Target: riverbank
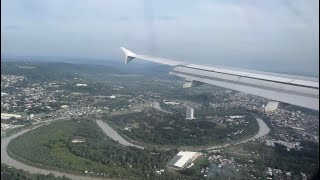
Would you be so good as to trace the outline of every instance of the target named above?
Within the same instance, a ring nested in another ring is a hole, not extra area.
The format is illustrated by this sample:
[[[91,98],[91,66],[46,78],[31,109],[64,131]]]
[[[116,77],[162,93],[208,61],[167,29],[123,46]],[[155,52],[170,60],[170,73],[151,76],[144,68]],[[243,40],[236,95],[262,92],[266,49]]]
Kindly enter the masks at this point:
[[[104,122],[101,120],[96,120],[97,125],[98,125],[107,136],[116,141],[125,146],[131,146],[143,149],[144,147],[137,145],[131,143],[126,140],[121,136],[118,134],[116,130],[115,130],[111,127],[105,122]]]
[[[49,174],[50,172],[56,176],[66,176],[72,179],[87,180],[91,179],[96,180],[108,179],[104,178],[92,177],[83,175],[79,175],[63,172],[58,170],[54,170],[46,169],[26,164],[28,163],[21,162],[9,156],[7,149],[8,145],[12,139],[22,135],[27,132],[43,126],[44,124],[33,127],[29,129],[25,129],[19,132],[9,136],[1,139],[1,163],[8,164],[6,165],[12,166],[18,169],[22,169],[31,173]],[[96,120],[97,125],[100,127],[107,136],[123,145],[128,146],[132,146],[143,149],[144,147],[131,143],[126,140],[121,136],[111,127],[105,122],[101,120]],[[254,139],[264,136],[270,132],[270,130],[266,123],[260,118],[256,118],[259,125],[259,129],[258,133],[254,136],[238,142],[234,143],[212,146],[206,149],[209,151],[227,147],[231,145],[236,145],[247,142]]]
[[[30,128],[31,129],[26,129],[14,134],[7,137],[2,138],[1,141],[1,163],[7,164],[8,166],[12,166],[16,168],[17,169],[22,169],[31,173],[49,174],[50,173],[54,174],[56,176],[65,176],[72,179],[79,180],[96,180],[111,179],[109,178],[104,178],[92,177],[83,175],[79,175],[70,173],[63,172],[58,170],[53,170],[36,167],[23,162],[21,162],[15,159],[10,156],[7,150],[9,144],[11,140],[28,132],[29,131],[33,130],[42,126],[44,125],[40,125]]]
[[[233,145],[237,145],[248,142],[249,141],[259,138],[266,135],[270,132],[270,128],[267,125],[262,119],[258,118],[256,118],[257,121],[259,125],[259,129],[258,133],[254,136],[250,138],[248,138],[244,140],[242,140],[238,142],[225,144],[216,146],[212,146],[206,149],[207,150],[209,151],[223,148]]]
[[[182,149],[196,150],[200,150],[204,149],[209,151],[227,147],[232,145],[236,145],[244,143],[258,138],[267,135],[270,131],[270,130],[266,123],[261,119],[260,118],[256,118],[257,121],[259,126],[259,130],[257,134],[252,137],[247,138],[243,140],[238,141],[238,142],[229,143],[218,145],[207,147],[206,148],[200,147],[183,147]],[[140,148],[144,148],[143,147],[132,143],[123,138],[119,133],[110,126],[109,126],[107,122],[100,120],[98,120],[96,121],[98,125],[103,131],[107,136],[123,145],[128,146],[132,146]],[[160,148],[166,150],[169,148],[167,147],[163,147],[165,148]]]

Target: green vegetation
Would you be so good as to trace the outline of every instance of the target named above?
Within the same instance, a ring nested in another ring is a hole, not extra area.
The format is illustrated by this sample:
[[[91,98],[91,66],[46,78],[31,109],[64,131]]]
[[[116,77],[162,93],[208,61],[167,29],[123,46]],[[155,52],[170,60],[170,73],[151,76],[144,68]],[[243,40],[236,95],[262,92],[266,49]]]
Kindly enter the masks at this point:
[[[266,145],[258,142],[254,142],[250,141],[241,145],[226,148],[223,153],[228,157],[234,157],[236,161],[242,164],[251,164],[248,160],[253,160],[254,167],[256,171],[257,175],[261,175],[266,169],[268,167],[293,172],[294,175],[299,175],[301,171],[302,173],[313,174],[319,169],[319,144],[314,142],[306,141],[301,141],[302,150],[297,150],[291,149],[289,152],[284,146],[276,144],[275,147],[266,146]]]
[[[229,125],[230,123],[221,124],[214,120],[199,119],[195,120],[186,120],[184,115],[176,114],[169,114],[157,111],[158,110],[145,110],[147,111],[114,116],[109,117],[107,116],[103,117],[115,128],[130,139],[151,145],[185,146],[206,146],[224,143],[228,140],[237,140],[253,135],[258,132],[259,127],[253,115],[247,114],[242,121],[246,121],[249,123],[241,123],[233,125]],[[235,135],[231,134],[241,130],[242,132]],[[125,130],[125,128],[129,128],[129,130]]]
[[[245,171],[238,171],[233,167],[229,165],[227,165],[220,167],[214,164],[212,164],[207,174],[207,178],[209,179],[220,180],[232,179],[233,180],[253,180],[256,179],[252,177]]]
[[[28,163],[38,166],[66,171],[84,173],[85,171],[97,173],[103,173],[110,177],[135,178],[139,178],[144,177],[152,179],[156,178],[163,179],[181,176],[166,172],[160,176],[155,173],[155,170],[166,169],[166,163],[177,153],[177,149],[166,151],[162,151],[154,149],[140,149],[133,147],[125,147],[106,137],[96,124],[90,120],[73,120],[67,121],[56,122],[49,125],[38,128],[12,140],[9,145],[9,149],[14,156],[20,158]],[[72,140],[79,137],[86,140],[82,143],[71,143]]]
[[[92,65],[84,65],[67,63],[59,62],[18,62],[9,62],[1,63],[1,74],[4,74],[26,76],[29,81],[32,81],[32,83],[39,83],[58,80],[59,81],[63,80],[59,78],[68,79],[80,76],[78,73],[82,73],[82,75],[87,74],[99,73],[103,73],[107,72],[109,73],[114,72],[121,73],[121,71],[116,70],[112,68],[104,66]],[[31,65],[35,68],[30,69],[22,68],[18,68],[22,65]]]
[[[38,62],[34,63],[16,62],[7,62],[2,64],[1,70],[3,75],[22,75],[24,80],[16,82],[13,86],[2,87],[1,91],[13,95],[14,105],[0,109],[4,112],[23,112],[27,115],[45,113],[48,117],[61,108],[61,105],[68,105],[73,109],[84,107],[93,107],[103,109],[103,118],[119,133],[128,140],[135,141],[145,146],[187,148],[188,150],[237,141],[252,136],[258,132],[258,125],[254,116],[262,117],[271,130],[268,136],[276,139],[278,133],[287,134],[294,138],[300,136],[294,129],[273,126],[269,116],[256,110],[248,110],[247,106],[234,108],[215,107],[214,103],[228,103],[237,92],[233,91],[227,92],[218,87],[206,85],[189,89],[181,88],[183,82],[179,78],[167,75],[168,69],[152,68],[143,67],[139,70],[130,71],[130,66],[121,67],[125,71],[119,71],[116,66],[79,65],[67,63],[58,63]],[[37,129],[15,139],[9,144],[9,154],[27,163],[42,167],[77,173],[96,175],[127,179],[199,179],[205,179],[200,172],[204,167],[210,167],[207,178],[218,179],[250,179],[248,175],[263,176],[266,168],[270,167],[292,172],[295,177],[301,172],[311,174],[319,168],[318,155],[319,147],[317,143],[301,141],[303,149],[299,151],[293,150],[288,151],[283,146],[269,147],[259,142],[251,142],[226,148],[222,155],[235,159],[236,163],[247,166],[239,171],[228,165],[219,168],[214,164],[209,164],[205,156],[197,159],[193,167],[179,172],[173,172],[166,168],[166,163],[177,153],[177,149],[162,151],[154,148],[142,149],[123,146],[107,137],[93,121],[84,119],[79,119],[71,121],[57,122]],[[20,170],[2,166],[6,178],[25,179],[55,179],[50,175],[30,175]],[[196,107],[196,120],[185,120],[185,105],[188,101],[194,103]],[[173,114],[168,114],[152,109],[144,108],[151,101],[159,101],[163,109],[173,112]],[[33,94],[44,94],[42,99],[36,98],[32,100],[35,105],[25,110],[26,99],[31,97],[24,92],[29,92]],[[289,105],[284,108],[291,111],[301,111],[311,115],[318,116],[318,112],[307,110]],[[27,125],[31,123],[24,118],[12,124],[23,124]],[[166,104],[161,100],[176,101],[181,105],[172,105]],[[230,115],[244,115],[244,118],[229,120]],[[131,113],[128,109],[132,110],[137,107],[146,111]],[[86,140],[81,143],[72,143],[72,140],[77,138]],[[154,172],[160,169],[166,169],[160,176]],[[11,134],[26,127],[6,131]],[[79,82],[88,85],[83,87],[76,86]],[[32,93],[33,88],[44,88]],[[92,117],[100,118],[100,114],[96,113]],[[117,95],[114,99],[106,97],[111,95]],[[319,133],[319,128],[314,126],[315,132]],[[54,97],[54,99],[43,101],[48,97]],[[84,114],[90,114],[89,110]],[[155,71],[160,74],[155,75]]]
[[[1,164],[1,179],[6,180],[12,179],[17,180],[71,180],[71,179],[64,176],[60,177],[56,177],[52,174],[51,173],[47,175],[41,174],[32,174],[26,171],[24,171],[21,169],[19,169],[19,170],[13,167],[8,166],[4,164]]]
[[[209,162],[207,157],[201,156],[194,161],[194,165],[190,168],[180,171],[180,173],[189,176],[196,177],[200,179],[207,179],[222,180],[229,179],[244,180],[253,179],[248,172],[240,172],[235,169],[232,165],[225,165],[221,167],[219,167],[215,164]],[[208,171],[205,173],[202,173],[204,171]],[[207,176],[205,177],[204,178],[204,174]]]
[[[48,167],[54,167],[67,170],[77,171],[84,172],[84,171],[105,172],[102,170],[107,169],[105,165],[81,158],[71,153],[67,146],[70,140],[81,124],[73,121],[66,121],[64,122],[60,122],[54,123],[50,125],[42,127],[32,131],[27,132],[25,135],[17,137],[17,138],[11,141],[8,147],[11,152],[25,160],[30,161],[36,164],[41,165],[39,164],[45,165]]]
[[[188,168],[180,171],[180,173],[185,175],[190,176],[201,178],[203,178],[203,174],[201,174],[201,170],[209,166],[210,164],[207,158],[208,157],[202,156],[198,157],[193,163],[195,164],[190,168]]]

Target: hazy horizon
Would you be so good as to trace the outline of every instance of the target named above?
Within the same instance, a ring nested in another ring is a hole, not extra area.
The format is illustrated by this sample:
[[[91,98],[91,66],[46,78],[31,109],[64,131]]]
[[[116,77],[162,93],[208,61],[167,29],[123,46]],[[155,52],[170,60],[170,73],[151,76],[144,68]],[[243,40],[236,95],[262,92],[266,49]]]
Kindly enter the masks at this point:
[[[140,54],[144,54],[192,63],[227,66],[268,71],[287,72],[319,75],[319,2],[315,0],[301,1],[297,0],[243,1],[151,1],[127,0],[113,1],[94,0],[89,2],[85,1],[45,1],[33,0],[27,1],[5,0],[0,2],[2,6],[1,27],[1,56],[49,57],[97,59],[106,60],[123,60],[123,55],[119,48],[123,46]]]
[[[149,64],[156,66],[167,66],[165,65],[161,65],[156,63],[145,61],[135,60],[129,64],[127,65],[124,64],[124,60],[123,58],[119,59],[115,58],[116,59],[108,58],[104,59],[94,58],[75,58],[65,57],[43,56],[3,56],[2,55],[1,60],[5,62],[13,61],[20,62],[18,61],[33,62],[63,62],[77,64],[103,64],[107,65],[110,63],[116,63],[119,67],[119,65],[123,65],[124,67],[122,68],[136,67],[140,65],[151,65]],[[261,65],[241,66],[230,66],[230,67],[246,69],[251,70],[263,71],[268,72],[280,73],[292,75],[308,76],[313,77],[319,77],[319,72],[315,72],[303,71],[299,72],[293,70],[289,68],[285,68],[277,66],[266,65],[260,64]],[[210,66],[214,66],[214,64],[210,64],[209,65]],[[207,65],[209,64],[204,64],[202,65]]]

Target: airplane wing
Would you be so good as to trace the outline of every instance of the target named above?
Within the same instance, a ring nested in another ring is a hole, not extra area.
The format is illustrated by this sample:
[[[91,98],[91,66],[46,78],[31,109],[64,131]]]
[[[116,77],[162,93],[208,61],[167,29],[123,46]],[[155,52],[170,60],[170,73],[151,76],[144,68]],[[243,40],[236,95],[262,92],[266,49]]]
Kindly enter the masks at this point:
[[[265,72],[218,66],[212,66],[192,64],[160,58],[153,57],[145,55],[138,55],[122,47],[120,48],[125,54],[125,64],[127,64],[135,58],[142,60],[150,61],[171,66],[174,66],[170,74],[185,78],[189,83],[184,84],[184,87],[191,87],[206,83],[238,91],[263,97],[276,101],[295,105],[319,111],[319,78],[308,77]]]

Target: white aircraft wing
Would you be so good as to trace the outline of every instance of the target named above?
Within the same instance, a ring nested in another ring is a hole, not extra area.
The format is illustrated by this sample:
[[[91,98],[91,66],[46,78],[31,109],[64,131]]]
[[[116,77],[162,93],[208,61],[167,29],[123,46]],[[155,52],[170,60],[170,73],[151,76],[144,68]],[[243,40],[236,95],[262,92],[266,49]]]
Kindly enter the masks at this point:
[[[191,87],[194,85],[205,83],[214,85],[230,89],[267,98],[276,101],[295,105],[308,108],[319,111],[319,78],[307,77],[265,72],[233,68],[217,66],[213,66],[190,64],[178,61],[175,61],[161,58],[157,58],[145,55],[138,55],[122,47],[120,48],[125,54],[125,64],[129,63],[133,58],[174,66],[170,74],[184,78],[191,83],[185,85]]]

